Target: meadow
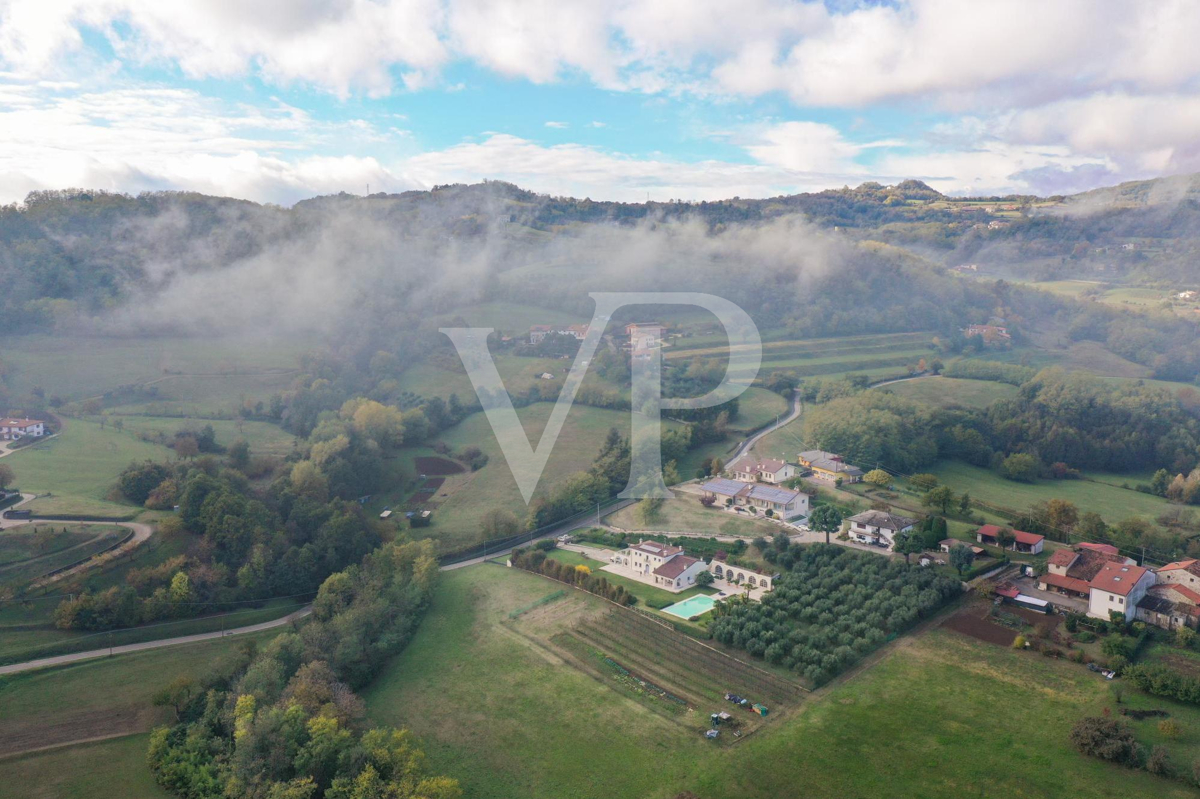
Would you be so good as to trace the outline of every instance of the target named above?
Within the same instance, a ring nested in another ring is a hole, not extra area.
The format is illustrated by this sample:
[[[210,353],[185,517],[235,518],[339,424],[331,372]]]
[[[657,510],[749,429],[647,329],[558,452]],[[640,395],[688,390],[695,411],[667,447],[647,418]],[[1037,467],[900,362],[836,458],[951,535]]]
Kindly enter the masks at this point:
[[[949,408],[956,407],[978,409],[985,408],[997,400],[1015,397],[1018,389],[1010,384],[990,381],[932,376],[890,384],[880,389],[917,402]]]
[[[973,499],[1013,510],[1024,510],[1034,503],[1057,498],[1073,502],[1083,511],[1093,511],[1101,515],[1110,525],[1134,516],[1152,520],[1173,506],[1164,499],[1153,495],[1119,487],[1119,483],[1106,482],[1113,480],[1137,482],[1136,476],[1097,474],[1095,480],[1040,480],[1035,483],[1023,483],[1006,480],[990,470],[957,461],[943,461],[927,471],[958,492],[968,491]]]
[[[137,507],[110,499],[110,495],[120,472],[131,463],[149,459],[161,461],[173,456],[166,447],[141,441],[129,434],[85,420],[69,419],[58,436],[16,451],[3,461],[14,470],[16,478],[15,484],[25,493],[50,494],[26,505],[37,513],[87,515],[99,517],[128,518],[140,512]]]
[[[789,410],[789,403],[784,397],[777,393],[763,388],[751,387],[738,397],[739,412],[736,418],[730,422],[729,429],[737,434],[749,433],[775,421],[778,416],[786,416]]]
[[[664,502],[660,510],[660,520],[651,525],[643,524],[638,518],[636,505],[624,508],[604,518],[605,523],[627,531],[654,531],[687,532],[711,535],[754,537],[762,535],[769,536],[779,531],[779,527],[769,522],[731,513],[715,508],[705,508],[700,504],[698,495],[675,490],[676,496]]]
[[[993,646],[941,629],[903,638],[886,648],[875,664],[816,693],[796,711],[732,746],[714,745],[698,735],[705,723],[674,718],[563,661],[547,640],[562,633],[567,608],[560,601],[545,606],[542,620],[515,626],[505,623],[510,612],[537,602],[556,587],[546,579],[485,564],[448,573],[415,640],[364,694],[371,717],[378,722],[406,726],[417,733],[434,767],[461,780],[467,795],[495,797],[638,797],[669,799],[688,789],[701,797],[821,797],[1006,795],[1032,797],[1086,796],[1122,799],[1132,796],[1184,797],[1194,794],[1181,784],[1086,759],[1071,749],[1066,734],[1075,719],[1112,705],[1107,683],[1079,666]],[[1200,745],[1200,709],[1170,707],[1186,731],[1170,748],[1186,768]],[[1157,743],[1152,721],[1135,723],[1139,738]],[[1164,706],[1139,695],[1125,700],[1132,707]]]
[[[0,531],[0,587],[21,586],[50,572],[115,547],[130,534],[128,529],[111,525],[89,525],[38,524],[20,526]]]
[[[298,442],[297,438],[275,423],[250,420],[211,420],[200,417],[187,417],[140,415],[129,415],[116,411],[109,411],[101,417],[88,417],[89,421],[99,422],[102,418],[109,427],[119,419],[124,433],[135,438],[149,437],[154,440],[161,435],[168,442],[180,431],[196,433],[206,426],[213,427],[217,444],[225,448],[240,439],[247,440],[253,455],[266,455],[285,456],[291,452]]]

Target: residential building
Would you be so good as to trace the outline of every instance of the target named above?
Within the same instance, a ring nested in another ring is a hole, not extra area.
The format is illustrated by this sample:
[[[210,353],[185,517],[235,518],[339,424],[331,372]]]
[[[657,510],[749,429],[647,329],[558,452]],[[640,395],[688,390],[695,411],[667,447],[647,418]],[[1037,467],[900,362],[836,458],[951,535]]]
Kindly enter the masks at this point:
[[[769,509],[773,516],[785,520],[807,516],[809,511],[809,495],[797,491],[749,483],[725,478],[715,478],[699,486],[706,495],[724,501],[726,506],[731,509],[741,508],[764,513]]]
[[[551,334],[568,335],[582,341],[586,336],[589,329],[589,325],[575,325],[565,326],[543,325],[535,325],[530,328],[530,344],[538,344]]]
[[[1017,530],[1012,530],[1014,539],[1009,548],[1013,551],[1031,554],[1037,554],[1043,550],[1044,536]],[[996,525],[987,524],[980,527],[977,531],[977,542],[993,546],[999,546],[998,535],[1003,528]]]
[[[896,536],[902,533],[911,531],[916,523],[914,519],[876,510],[869,510],[849,517],[849,534],[852,539],[860,543],[883,546],[892,549]]]
[[[1150,587],[1154,585],[1156,579],[1153,571],[1137,565],[1106,562],[1095,576],[1089,581],[1090,587],[1088,615],[1096,618],[1109,619],[1111,612],[1120,612],[1130,619],[1137,617],[1137,607]]]
[[[939,547],[942,552],[949,553],[953,547],[960,546],[969,546],[972,551],[977,557],[986,555],[986,550],[977,546],[969,545],[965,542],[961,540],[952,538],[949,538],[939,541]]]
[[[13,418],[9,417],[0,419],[0,440],[15,440],[27,437],[41,437],[45,435],[45,425],[43,421],[24,418]]]
[[[767,459],[759,459],[746,455],[734,461],[727,469],[735,479],[748,482],[758,481],[773,484],[779,484],[795,476],[795,467],[791,464],[781,460]]]
[[[1200,299],[1200,292],[1193,290],[1178,292],[1177,297],[1178,299],[1186,301],[1194,301]]]
[[[708,568],[704,561],[684,554],[681,548],[653,541],[642,541],[637,544],[615,552],[610,559],[611,563],[629,568],[637,580],[674,592],[678,592],[695,585],[697,576]]]
[[[1006,327],[989,324],[984,325],[978,324],[974,324],[967,327],[963,332],[966,337],[979,336],[987,343],[992,343],[996,341],[1006,341],[1012,339]]]
[[[1167,564],[1159,569],[1157,583],[1162,584],[1168,584],[1181,585],[1200,593],[1200,561],[1193,559],[1188,559]]]
[[[649,357],[651,350],[660,349],[666,328],[658,323],[633,323],[626,326],[625,332],[629,339],[629,347],[635,358]]]
[[[864,473],[861,469],[845,462],[842,456],[835,453],[817,450],[800,452],[798,458],[801,466],[812,471],[815,476],[832,482],[840,478],[845,483],[856,483],[862,480]]]

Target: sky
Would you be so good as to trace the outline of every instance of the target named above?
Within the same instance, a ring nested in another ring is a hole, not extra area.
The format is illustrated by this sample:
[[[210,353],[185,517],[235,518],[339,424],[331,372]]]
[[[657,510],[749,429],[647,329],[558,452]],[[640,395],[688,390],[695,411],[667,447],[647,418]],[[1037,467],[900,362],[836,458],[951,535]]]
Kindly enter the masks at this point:
[[[720,0],[0,0],[0,203],[18,202],[33,190],[78,187],[117,191],[188,190],[287,205],[318,194],[392,192],[494,178],[549,194],[626,201],[760,197],[915,178],[951,195],[1070,193],[1129,180],[1200,171],[1200,1],[1179,0],[900,0],[895,2]]]

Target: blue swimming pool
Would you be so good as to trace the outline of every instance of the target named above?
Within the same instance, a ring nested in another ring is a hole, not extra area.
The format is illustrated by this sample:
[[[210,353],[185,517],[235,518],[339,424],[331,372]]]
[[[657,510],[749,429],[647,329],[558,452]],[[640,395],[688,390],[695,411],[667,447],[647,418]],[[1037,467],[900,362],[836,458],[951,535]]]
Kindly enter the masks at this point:
[[[695,616],[699,616],[711,610],[717,601],[711,595],[697,595],[664,608],[663,612],[671,614],[684,619],[688,619]]]

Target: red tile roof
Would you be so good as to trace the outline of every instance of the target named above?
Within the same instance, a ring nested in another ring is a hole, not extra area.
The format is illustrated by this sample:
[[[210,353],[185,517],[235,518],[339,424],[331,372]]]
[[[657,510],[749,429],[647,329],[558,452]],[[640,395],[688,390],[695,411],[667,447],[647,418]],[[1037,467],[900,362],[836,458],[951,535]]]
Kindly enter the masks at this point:
[[[1014,539],[1019,543],[1031,546],[1036,544],[1044,540],[1044,536],[1013,529]],[[980,527],[977,532],[984,536],[995,538],[1002,528],[996,525],[988,524]]]
[[[1109,555],[1119,555],[1119,551],[1117,547],[1107,544],[1102,544],[1087,542],[1081,542],[1075,546],[1079,549],[1086,549]]]
[[[1068,567],[1077,559],[1078,555],[1074,552],[1068,549],[1061,549],[1054,552],[1048,560],[1048,564],[1057,566]]]
[[[1046,573],[1037,578],[1039,583],[1079,593],[1086,595],[1090,593],[1090,586],[1088,582],[1067,576],[1050,573]]]
[[[653,541],[643,541],[630,547],[647,553],[665,558],[672,556],[683,551],[682,548],[672,546]]]
[[[1200,604],[1200,594],[1192,589],[1178,584],[1166,583],[1159,586],[1154,586],[1163,592],[1172,591],[1177,593],[1193,604]]]
[[[656,575],[670,579],[675,579],[699,560],[683,554],[675,557],[658,567],[652,572]]]
[[[1200,577],[1200,561],[1193,559],[1189,559],[1181,561],[1170,563],[1157,570],[1160,572],[1178,570],[1183,570]]]
[[[1147,572],[1146,568],[1134,565],[1124,565],[1110,562],[1105,564],[1102,568],[1090,582],[1090,587],[1126,597]]]

